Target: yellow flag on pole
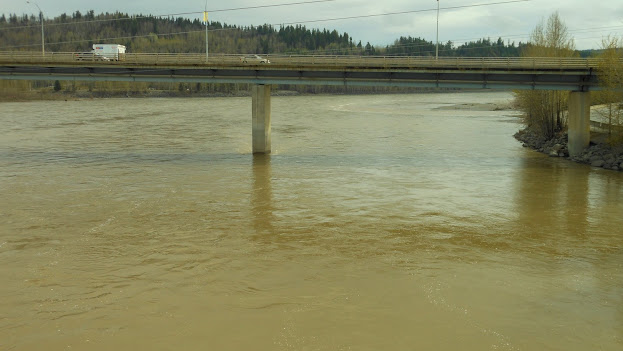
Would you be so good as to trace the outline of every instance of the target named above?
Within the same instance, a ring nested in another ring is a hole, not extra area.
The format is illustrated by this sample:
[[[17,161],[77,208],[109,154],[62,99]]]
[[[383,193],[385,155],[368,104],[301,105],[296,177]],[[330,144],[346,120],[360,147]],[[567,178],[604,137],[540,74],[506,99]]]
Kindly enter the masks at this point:
[[[206,11],[204,11],[203,16],[203,21],[206,22],[208,21],[208,12]]]

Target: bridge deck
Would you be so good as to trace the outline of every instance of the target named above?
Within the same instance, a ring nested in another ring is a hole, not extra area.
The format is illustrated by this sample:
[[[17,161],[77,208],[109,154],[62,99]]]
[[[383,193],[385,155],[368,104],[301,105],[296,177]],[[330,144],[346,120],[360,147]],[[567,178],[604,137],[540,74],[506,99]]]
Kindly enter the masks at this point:
[[[327,56],[307,55],[266,55],[261,57],[269,59],[272,66],[279,65],[290,66],[315,66],[367,68],[453,68],[457,69],[468,68],[484,69],[489,68],[544,70],[597,69],[599,65],[599,58],[551,58],[547,57],[539,58],[507,57],[503,58],[443,57],[437,59],[433,57],[403,56],[358,56],[336,55]],[[101,64],[170,65],[207,65],[222,66],[241,65],[241,55],[212,54],[206,62],[205,54],[173,53],[128,53],[123,55],[123,61],[96,61]],[[29,63],[63,63],[79,65],[92,64],[89,60],[79,61],[75,59],[77,53],[67,52],[54,52],[48,53],[44,56],[37,52],[0,52],[0,63],[16,63],[20,64]],[[245,64],[250,66],[263,64]]]
[[[413,57],[265,55],[272,63],[243,63],[238,55],[212,54],[207,61],[204,54],[127,54],[119,61],[99,61],[85,60],[77,61],[75,53],[47,53],[43,57],[41,53],[27,52],[0,52],[0,79],[46,79],[79,80],[138,81],[229,83],[334,85],[396,86],[507,89],[585,90],[598,89],[597,77],[594,73],[599,67],[599,59],[565,58],[449,58]]]

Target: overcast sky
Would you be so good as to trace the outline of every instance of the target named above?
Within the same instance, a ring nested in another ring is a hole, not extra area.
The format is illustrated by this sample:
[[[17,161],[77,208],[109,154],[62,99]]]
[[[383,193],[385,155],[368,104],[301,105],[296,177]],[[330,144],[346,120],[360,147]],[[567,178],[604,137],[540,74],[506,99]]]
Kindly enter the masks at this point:
[[[209,20],[239,25],[252,25],[290,23],[300,23],[310,28],[326,28],[346,32],[357,41],[369,42],[374,45],[388,45],[401,36],[421,37],[435,42],[437,14],[437,0],[341,0],[257,9],[225,11],[213,11],[234,8],[305,2],[315,0],[208,0]],[[574,38],[578,49],[599,48],[602,37],[609,35],[623,36],[623,0],[531,0],[523,2],[469,7],[470,5],[505,2],[510,0],[440,0],[439,37],[440,42],[452,41],[457,43],[489,37],[493,39],[501,37],[506,41],[525,42],[536,24],[557,10]],[[115,0],[95,1],[73,0],[34,0],[48,18],[65,13],[70,14],[78,10],[83,13],[93,9],[95,13],[120,11],[124,13],[162,15],[204,11],[205,0]],[[0,12],[7,14],[30,14],[38,12],[37,7],[22,0],[0,0]],[[343,17],[378,15],[405,11],[411,13],[348,19]],[[467,6],[459,9],[443,9],[458,6]],[[200,19],[201,14],[186,16]],[[330,21],[317,21],[336,18],[343,18]]]

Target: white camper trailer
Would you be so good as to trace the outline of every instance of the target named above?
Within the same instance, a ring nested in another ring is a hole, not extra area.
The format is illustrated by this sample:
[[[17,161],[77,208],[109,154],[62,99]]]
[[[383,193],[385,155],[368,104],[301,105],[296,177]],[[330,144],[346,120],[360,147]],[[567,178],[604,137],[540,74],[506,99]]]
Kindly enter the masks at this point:
[[[93,52],[96,56],[100,56],[108,60],[116,60],[114,61],[124,60],[125,56],[126,48],[124,45],[114,44],[93,44]]]

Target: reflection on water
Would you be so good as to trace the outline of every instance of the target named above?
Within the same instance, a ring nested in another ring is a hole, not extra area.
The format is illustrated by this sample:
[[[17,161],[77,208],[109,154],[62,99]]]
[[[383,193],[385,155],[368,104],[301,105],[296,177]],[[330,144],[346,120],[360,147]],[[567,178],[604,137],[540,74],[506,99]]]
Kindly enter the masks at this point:
[[[271,176],[271,163],[270,154],[253,154],[253,194],[251,199],[251,203],[253,214],[253,222],[255,231],[257,235],[268,235],[275,232],[272,224],[274,219],[273,214]]]
[[[505,92],[371,96],[273,97],[273,154],[251,154],[250,99],[174,99],[7,103],[0,107],[0,240],[0,349],[159,349],[348,350],[411,349],[468,350],[620,350],[623,346],[623,175],[547,157],[523,148],[511,136],[519,127],[512,111],[455,110],[452,105],[505,101],[511,96]],[[112,102],[124,108],[106,109]]]
[[[564,162],[554,162],[550,159],[541,157],[535,153],[534,157],[527,157],[523,159],[523,166],[519,175],[520,179],[518,191],[517,211],[520,215],[520,222],[528,227],[530,232],[537,237],[544,235],[553,234],[557,231],[561,231],[574,237],[583,237],[587,235],[589,215],[589,176],[591,172],[590,168]]]

